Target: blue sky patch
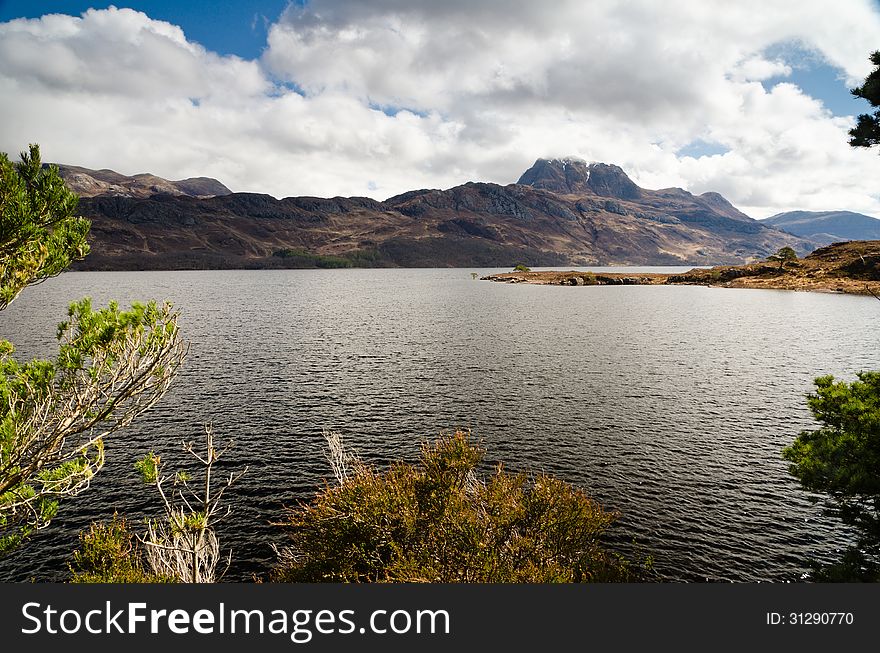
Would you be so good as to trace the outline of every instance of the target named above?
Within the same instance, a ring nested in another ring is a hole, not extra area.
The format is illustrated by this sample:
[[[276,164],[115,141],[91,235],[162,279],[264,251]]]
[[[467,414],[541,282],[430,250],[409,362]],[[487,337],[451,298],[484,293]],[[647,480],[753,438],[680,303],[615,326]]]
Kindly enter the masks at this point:
[[[50,2],[35,2],[31,0],[0,0],[0,23],[16,18],[37,18],[50,13],[57,13],[78,16],[90,8],[105,9],[110,6],[125,7],[144,12],[153,19],[166,21],[182,28],[188,40],[197,42],[207,49],[222,55],[236,55],[244,59],[254,59],[260,56],[266,44],[268,26],[275,22],[289,4],[288,0],[248,0],[239,2],[202,0],[155,0],[139,1],[93,2],[77,0],[62,0]]]
[[[708,156],[724,154],[730,151],[730,149],[720,144],[697,139],[676,151],[676,155],[680,157],[690,156],[688,157],[698,158],[702,156]]]
[[[793,43],[787,43],[769,48],[764,55],[771,60],[779,59],[791,66],[792,72],[789,76],[776,76],[763,81],[762,84],[767,91],[780,82],[787,82],[798,86],[805,94],[822,101],[825,107],[836,116],[851,116],[866,112],[871,108],[867,102],[852,95],[843,71],[831,65],[820,55],[813,51]]]

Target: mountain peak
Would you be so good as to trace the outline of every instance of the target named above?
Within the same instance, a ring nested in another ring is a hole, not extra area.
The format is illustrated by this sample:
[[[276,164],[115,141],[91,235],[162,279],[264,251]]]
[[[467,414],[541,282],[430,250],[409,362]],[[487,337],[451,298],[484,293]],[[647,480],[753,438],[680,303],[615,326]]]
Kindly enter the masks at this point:
[[[621,199],[638,199],[642,191],[626,174],[619,166],[602,163],[588,163],[582,159],[574,157],[539,159],[520,178],[516,183],[564,194],[590,194]]]

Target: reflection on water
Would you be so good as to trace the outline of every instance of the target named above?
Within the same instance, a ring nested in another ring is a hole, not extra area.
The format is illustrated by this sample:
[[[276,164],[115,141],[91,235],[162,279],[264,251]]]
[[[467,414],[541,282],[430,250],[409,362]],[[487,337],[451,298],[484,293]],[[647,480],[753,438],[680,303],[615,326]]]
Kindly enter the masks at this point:
[[[322,427],[337,429],[364,458],[382,464],[396,457],[415,458],[419,443],[446,429],[470,428],[488,450],[488,464],[500,459],[515,470],[542,470],[583,486],[623,515],[614,537],[616,545],[653,554],[657,570],[668,580],[796,581],[808,567],[807,559],[846,545],[851,540],[788,475],[779,451],[812,422],[803,399],[816,375],[830,373],[851,379],[858,370],[879,368],[880,347],[874,334],[880,309],[875,299],[828,294],[658,286],[560,287],[496,284],[471,279],[498,269],[70,273],[28,290],[0,316],[0,334],[16,342],[21,357],[52,353],[54,328],[70,300],[89,294],[97,302],[168,298],[181,310],[183,332],[192,346],[181,376],[161,404],[107,444],[108,464],[88,493],[64,506],[58,519],[24,550],[0,562],[0,579],[62,579],[79,529],[118,510],[134,518],[160,512],[154,493],[140,485],[132,463],[151,448],[170,461],[183,461],[180,439],[200,437],[202,421],[212,420],[218,438],[237,442],[224,463],[231,469],[248,463],[251,471],[228,493],[236,515],[221,526],[221,543],[235,549],[230,579],[245,579],[264,570],[273,558],[269,544],[284,537],[270,522],[282,516],[283,507],[308,498],[329,470],[322,453]]]

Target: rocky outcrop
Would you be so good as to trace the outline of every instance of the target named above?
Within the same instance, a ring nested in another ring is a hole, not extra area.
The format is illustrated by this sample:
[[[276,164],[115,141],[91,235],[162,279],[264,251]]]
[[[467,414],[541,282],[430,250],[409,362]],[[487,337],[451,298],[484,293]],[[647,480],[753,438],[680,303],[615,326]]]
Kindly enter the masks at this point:
[[[522,175],[517,183],[562,194],[593,194],[602,197],[610,197],[628,200],[639,200],[642,190],[632,181],[619,166],[600,163],[587,163],[583,160],[572,158],[563,159],[540,159]]]
[[[524,283],[536,285],[585,286],[622,285],[658,285],[666,283],[669,279],[669,275],[657,273],[635,275],[628,273],[601,273],[570,271],[564,272],[548,271],[530,272],[516,272],[488,275],[480,279],[504,283]]]

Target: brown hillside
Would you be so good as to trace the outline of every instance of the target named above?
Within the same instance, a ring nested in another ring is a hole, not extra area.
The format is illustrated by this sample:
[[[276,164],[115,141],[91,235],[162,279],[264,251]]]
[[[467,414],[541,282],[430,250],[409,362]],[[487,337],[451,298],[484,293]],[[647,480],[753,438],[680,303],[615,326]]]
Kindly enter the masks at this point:
[[[102,194],[82,199],[80,209],[92,222],[92,253],[79,269],[151,269],[263,267],[301,267],[355,265],[419,267],[545,265],[733,264],[763,258],[785,245],[803,254],[815,248],[813,243],[765,225],[742,214],[718,194],[693,195],[681,189],[650,190],[639,188],[616,166],[559,160],[540,160],[515,184],[469,183],[446,190],[415,190],[381,202],[367,198],[331,198],[297,197],[277,200],[267,195],[238,193],[200,199],[164,192],[142,197]]]

